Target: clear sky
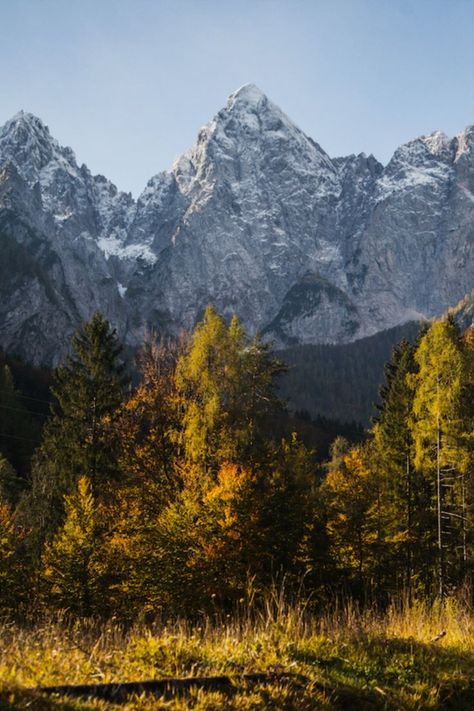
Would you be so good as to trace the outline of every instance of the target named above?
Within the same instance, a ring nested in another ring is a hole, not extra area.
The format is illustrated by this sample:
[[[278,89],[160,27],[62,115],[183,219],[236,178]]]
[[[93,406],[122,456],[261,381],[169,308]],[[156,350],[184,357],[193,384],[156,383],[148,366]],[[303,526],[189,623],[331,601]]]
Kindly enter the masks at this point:
[[[224,105],[228,94],[246,82],[254,82],[332,156],[364,151],[386,162],[399,143],[439,128],[451,136],[474,121],[474,0],[0,0],[0,125],[21,108],[41,116],[59,142],[73,147],[79,161],[114,181],[120,188],[138,194],[152,175],[169,167],[174,158],[193,144],[199,128]]]

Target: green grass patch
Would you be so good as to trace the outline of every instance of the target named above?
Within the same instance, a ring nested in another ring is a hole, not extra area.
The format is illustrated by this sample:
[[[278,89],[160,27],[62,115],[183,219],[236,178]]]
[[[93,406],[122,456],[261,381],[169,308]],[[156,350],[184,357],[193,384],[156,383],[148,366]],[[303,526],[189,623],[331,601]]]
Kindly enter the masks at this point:
[[[181,622],[140,625],[127,629],[113,623],[97,627],[93,623],[56,621],[34,626],[21,626],[5,623],[0,628],[0,708],[10,711],[24,709],[69,711],[175,709],[329,709],[474,709],[474,656],[473,617],[465,607],[451,601],[444,606],[415,605],[395,607],[382,614],[371,612],[359,613],[352,607],[325,615],[313,615],[301,608],[287,608],[280,602],[259,613],[255,612],[238,619],[206,619],[194,625]],[[99,700],[49,697],[26,689],[50,685],[129,681],[176,677],[226,674],[230,676],[259,671],[281,671],[295,674],[295,680],[255,685],[237,684],[232,692],[194,690],[180,695],[131,697],[121,705]],[[447,632],[438,642],[430,641],[441,631]]]

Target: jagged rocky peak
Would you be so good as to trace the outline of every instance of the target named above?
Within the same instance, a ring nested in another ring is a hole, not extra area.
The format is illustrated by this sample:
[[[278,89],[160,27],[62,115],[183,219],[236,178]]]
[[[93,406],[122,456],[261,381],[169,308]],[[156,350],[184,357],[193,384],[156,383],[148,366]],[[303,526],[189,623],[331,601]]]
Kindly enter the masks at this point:
[[[51,216],[61,230],[68,232],[71,236],[90,235],[95,239],[103,235],[103,231],[114,229],[116,234],[124,232],[124,227],[130,220],[130,215],[134,208],[134,202],[130,194],[120,193],[115,186],[102,175],[92,176],[86,165],[78,166],[74,152],[71,148],[62,146],[51,135],[48,127],[37,117],[30,113],[21,111],[6,123],[0,131],[0,166],[8,162],[14,164],[22,178],[32,187],[39,190],[44,208]]]
[[[212,120],[200,129],[194,146],[176,159],[170,171],[157,174],[148,183],[139,199],[139,203],[148,206],[162,207],[163,195],[174,195],[177,190],[184,198],[206,200],[220,186],[224,185],[226,190],[245,189],[246,182],[271,178],[273,184],[282,184],[294,173],[315,183],[320,183],[323,190],[337,191],[337,168],[322,148],[298,128],[291,119],[254,84],[246,84],[229,96],[225,105]]]
[[[299,130],[275,103],[274,104],[255,84],[246,84],[230,95],[225,106],[217,115],[215,119],[216,126],[222,123],[226,124],[233,119],[250,132],[258,133],[267,130],[280,130],[285,127],[291,130]]]
[[[270,101],[263,91],[262,91],[255,85],[250,83],[244,85],[229,95],[225,105],[218,113],[215,118],[215,122],[224,121],[231,115],[235,117],[239,116],[243,117],[246,115],[250,116],[265,112],[267,110],[277,113],[282,113],[279,108]],[[257,127],[258,123],[255,120],[250,123],[249,128]]]
[[[292,132],[304,135],[301,131],[278,106],[269,99],[266,94],[255,85],[250,83],[244,85],[229,96],[225,106],[217,115],[215,121],[218,125],[221,121],[226,124],[233,119],[237,121],[250,132],[281,131],[288,130]]]
[[[452,140],[444,132],[437,130],[426,136],[421,136],[420,141],[424,144],[431,155],[450,161],[453,157],[452,144]]]
[[[379,182],[377,191],[379,199],[385,199],[390,196],[407,190],[420,189],[429,186],[433,189],[448,180],[451,172],[454,157],[452,141],[441,132],[437,131],[427,136],[421,136],[400,146],[394,153],[391,159],[385,168]]]
[[[449,139],[440,132],[436,132],[427,136],[421,136],[400,146],[395,152],[388,164],[386,168],[386,172],[392,172],[401,168],[405,167],[425,166],[434,162],[449,162],[452,158]]]
[[[474,152],[474,125],[472,125],[467,127],[455,137],[453,141],[455,149],[455,158],[456,162],[460,160],[472,159]]]
[[[20,111],[0,129],[0,161],[4,163],[7,159],[13,161],[25,179],[31,182],[38,180],[41,172],[52,160],[60,155],[67,161],[74,160],[74,155],[71,149],[61,149],[58,143],[51,135],[48,128],[39,118],[28,112]]]
[[[181,191],[188,194],[198,182],[198,187],[212,180],[213,164],[226,156],[227,161],[239,161],[244,158],[244,153],[260,149],[264,131],[280,128],[291,123],[277,107],[271,103],[264,93],[253,84],[247,84],[230,95],[225,105],[209,123],[202,127],[198,134],[196,143],[191,149],[179,157],[173,165],[172,172]],[[147,191],[149,195],[149,185]]]
[[[362,174],[368,174],[375,178],[379,176],[383,171],[384,167],[372,154],[366,155],[363,151],[362,153],[339,157],[332,159],[332,163],[336,167],[341,178],[344,181],[356,179]]]
[[[256,107],[263,101],[268,103],[268,98],[262,90],[253,83],[246,83],[229,95],[227,105],[244,104],[248,106]]]
[[[296,150],[307,153],[312,160],[316,160],[318,166],[324,166],[334,173],[334,167],[329,157],[320,145],[307,136],[295,123],[254,84],[246,84],[230,95],[225,108],[218,113],[214,123],[217,129],[222,128],[227,138],[233,137],[233,129],[237,130],[240,138],[251,143],[253,139],[267,144],[272,143],[282,150]]]
[[[40,292],[35,281],[0,304],[0,335],[5,346],[18,343],[40,312],[49,314],[48,342],[35,350],[35,359],[54,351],[53,339],[60,350],[62,333],[99,307],[117,324],[129,343],[135,346],[146,327],[173,333],[193,325],[209,302],[226,315],[236,312],[250,331],[261,330],[281,344],[349,341],[408,320],[415,315],[437,315],[473,288],[474,258],[471,253],[474,218],[474,127],[469,127],[451,140],[438,131],[401,145],[386,167],[365,153],[332,159],[254,84],[247,84],[230,95],[223,108],[200,131],[194,146],[175,161],[171,169],[153,176],[137,202],[102,176],[92,176],[86,166],[78,167],[71,149],[62,148],[39,119],[23,112],[12,118],[0,131],[0,215],[16,213],[20,227],[9,230],[19,241],[26,227],[45,288]],[[54,315],[62,308],[63,322]]]
[[[201,129],[195,146],[175,162],[172,171],[180,191],[184,194],[200,192],[201,196],[208,195],[220,186],[227,192],[245,194],[251,191],[263,192],[265,182],[275,192],[274,199],[282,198],[290,184],[297,180],[312,183],[311,191],[338,192],[337,168],[322,148],[295,125],[293,121],[254,84],[246,84],[228,97],[226,104],[208,124]]]
[[[31,113],[21,110],[8,120],[0,130],[0,141],[8,137],[14,142],[18,144],[27,142],[33,140],[52,140],[49,129],[40,118]]]

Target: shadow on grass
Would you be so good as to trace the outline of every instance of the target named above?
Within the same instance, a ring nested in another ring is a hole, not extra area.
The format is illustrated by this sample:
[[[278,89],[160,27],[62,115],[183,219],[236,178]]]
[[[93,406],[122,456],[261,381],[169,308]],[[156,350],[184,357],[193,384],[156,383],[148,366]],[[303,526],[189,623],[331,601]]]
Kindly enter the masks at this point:
[[[266,708],[305,709],[328,708],[353,711],[427,709],[470,711],[474,710],[474,654],[430,643],[425,644],[411,639],[395,639],[382,636],[360,637],[351,642],[317,644],[309,640],[295,646],[291,652],[292,659],[302,666],[301,670],[311,681],[307,684],[291,684],[285,695],[284,707],[279,706],[272,690],[256,688],[263,698],[268,694]],[[97,705],[84,699],[68,700],[15,689],[0,691],[0,710],[5,711],[22,711],[26,709],[37,711],[97,711]],[[329,700],[329,705],[321,705],[321,694]],[[229,708],[233,708],[230,695],[222,695],[229,700]],[[244,685],[238,691],[246,693]]]
[[[410,639],[396,639],[383,636],[357,638],[353,643],[327,645],[321,649],[296,649],[292,654],[293,659],[311,669],[310,676],[315,677],[325,689],[336,709],[424,709],[452,709],[458,711],[474,711],[474,654],[440,646],[435,643],[423,643]]]
[[[57,699],[50,697],[46,697],[40,694],[33,692],[16,689],[4,689],[0,691],[0,707],[1,711],[23,711],[27,709],[30,711],[79,711],[97,711],[97,706],[93,706],[85,700],[78,702],[77,700]]]

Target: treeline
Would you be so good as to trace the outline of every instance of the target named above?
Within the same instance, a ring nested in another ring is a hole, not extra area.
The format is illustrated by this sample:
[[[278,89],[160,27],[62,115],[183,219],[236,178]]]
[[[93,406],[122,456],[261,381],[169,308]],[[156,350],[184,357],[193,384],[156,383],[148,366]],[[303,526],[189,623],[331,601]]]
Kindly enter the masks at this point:
[[[341,593],[383,601],[396,592],[444,596],[447,591],[470,581],[474,541],[472,511],[473,495],[474,339],[470,333],[462,336],[451,319],[435,323],[411,345],[402,341],[387,368],[380,411],[367,442],[353,447],[341,436],[332,445],[330,459],[321,468],[312,453],[294,434],[281,440],[272,429],[284,407],[276,395],[277,379],[283,368],[259,337],[249,338],[235,317],[229,325],[210,307],[192,335],[177,342],[146,342],[139,357],[140,381],[132,388],[126,376],[117,337],[98,313],[75,336],[70,357],[56,371],[53,388],[54,404],[28,478],[21,478],[4,458],[0,471],[0,607],[12,615],[45,609],[131,620],[142,614],[192,614],[232,608],[284,577],[287,588],[304,586],[316,605]]]
[[[280,391],[283,398],[287,398],[291,407],[297,410],[307,410],[313,417],[321,415],[342,421],[356,421],[367,427],[375,413],[374,405],[377,401],[380,386],[383,381],[385,363],[389,360],[393,347],[403,339],[411,342],[418,336],[421,326],[418,322],[409,322],[350,343],[333,345],[323,344],[308,344],[291,347],[279,352],[279,356],[289,365],[288,371],[281,379]]]

